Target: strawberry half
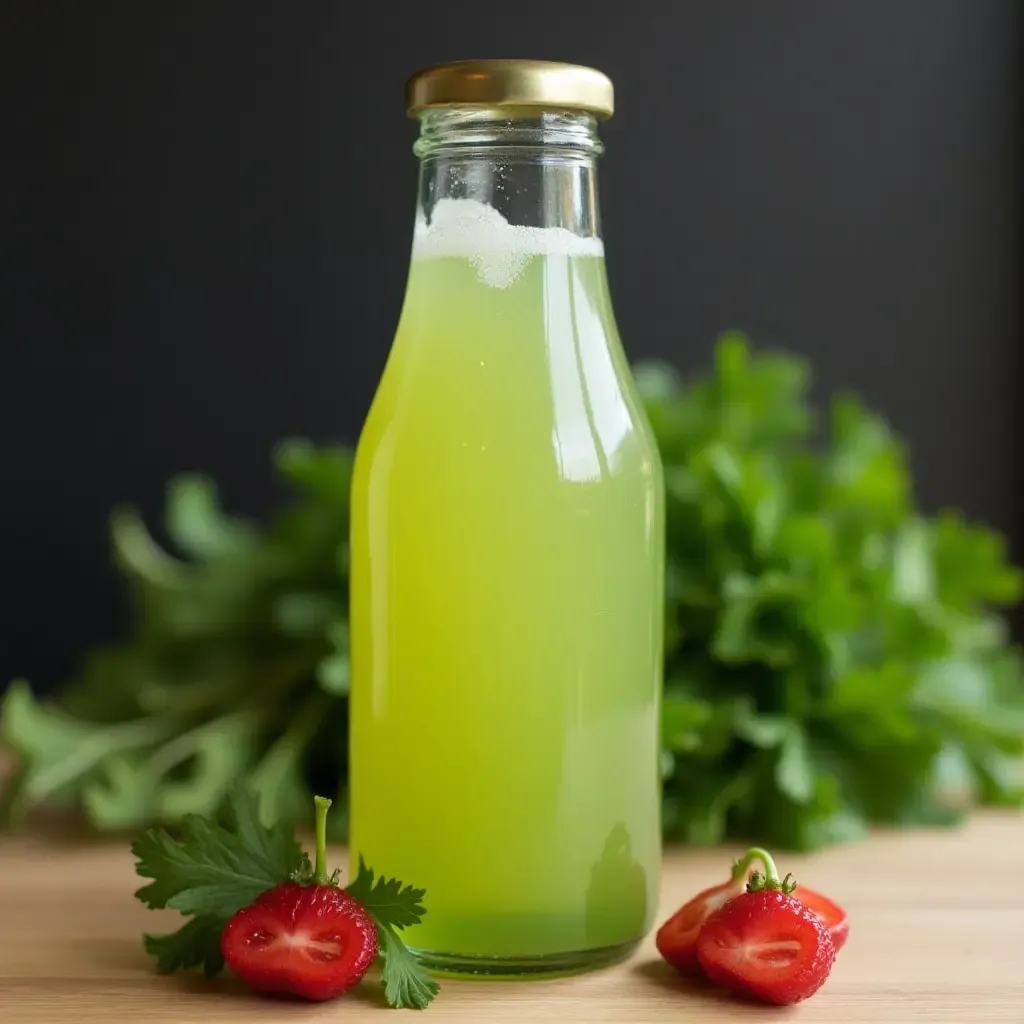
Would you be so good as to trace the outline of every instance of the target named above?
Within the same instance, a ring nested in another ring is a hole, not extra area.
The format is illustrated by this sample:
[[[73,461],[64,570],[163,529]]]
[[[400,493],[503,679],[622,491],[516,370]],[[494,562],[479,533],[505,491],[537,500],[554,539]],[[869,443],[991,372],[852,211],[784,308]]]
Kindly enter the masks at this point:
[[[710,915],[729,900],[743,893],[753,872],[749,869],[752,862],[763,859],[765,851],[753,847],[746,855],[735,863],[729,881],[703,890],[684,904],[664,922],[656,934],[655,942],[660,955],[672,966],[684,974],[698,973],[697,941],[702,926]],[[836,951],[841,948],[849,935],[849,919],[845,910],[825,896],[801,885],[793,894],[820,918],[828,929]]]
[[[361,980],[378,955],[378,933],[374,920],[362,904],[337,885],[326,869],[326,815],[332,801],[316,796],[316,859],[312,883],[284,882],[267,891],[231,917],[221,932],[221,950],[226,964],[256,991],[294,996],[313,1001],[329,1000],[349,990]]]
[[[827,927],[819,916],[793,894],[789,880],[779,882],[769,861],[767,879],[757,873],[753,876],[746,892],[725,903],[706,920],[698,938],[697,954],[700,965],[709,979],[718,985],[765,1002],[782,1005],[799,1002],[814,994],[828,978],[837,952]]]
[[[331,999],[349,990],[363,978],[379,952],[376,925],[364,907],[337,886],[284,883],[260,895],[255,902],[237,912],[228,922],[221,935],[221,949],[227,965],[254,989],[266,993],[288,994],[315,1001]]]

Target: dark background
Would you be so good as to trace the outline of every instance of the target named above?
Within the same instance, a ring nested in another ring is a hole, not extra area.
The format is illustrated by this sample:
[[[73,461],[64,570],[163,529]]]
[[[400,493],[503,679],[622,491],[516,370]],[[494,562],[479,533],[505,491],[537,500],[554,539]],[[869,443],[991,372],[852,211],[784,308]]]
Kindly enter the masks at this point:
[[[0,539],[0,689],[14,673],[50,689],[73,668],[83,644],[116,636],[125,623],[121,589],[107,556],[106,515],[115,501],[136,501],[155,521],[169,474],[190,468],[210,471],[231,508],[257,515],[274,499],[268,451],[284,435],[354,440],[386,357],[404,286],[414,207],[414,124],[403,117],[402,88],[407,75],[425,63],[479,56],[528,56],[591,63],[616,81],[618,112],[607,128],[601,190],[608,260],[622,333],[631,357],[663,356],[688,371],[706,364],[716,334],[735,326],[761,344],[789,347],[813,361],[820,393],[855,387],[909,439],[923,507],[953,504],[1009,533],[1014,557],[1024,555],[1020,268],[1020,31],[1015,0],[697,0],[598,5],[582,0],[505,4],[400,2],[4,0],[0,67],[4,88],[0,337]]]

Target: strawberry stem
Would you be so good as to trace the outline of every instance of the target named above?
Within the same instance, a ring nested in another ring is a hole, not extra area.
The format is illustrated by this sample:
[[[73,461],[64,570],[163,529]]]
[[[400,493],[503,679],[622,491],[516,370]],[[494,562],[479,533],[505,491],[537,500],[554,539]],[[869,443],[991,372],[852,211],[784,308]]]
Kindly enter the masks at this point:
[[[331,806],[332,802],[329,798],[314,796],[316,822],[315,829],[315,852],[314,883],[318,885],[327,885],[331,882],[326,863],[326,823],[328,811]]]
[[[791,874],[787,874],[784,879],[780,879],[774,859],[767,850],[759,847],[752,847],[733,865],[732,876],[735,880],[745,875],[753,862],[760,861],[764,869],[764,873],[756,871],[752,874],[747,885],[747,891],[778,890],[788,894],[796,890],[796,883]]]

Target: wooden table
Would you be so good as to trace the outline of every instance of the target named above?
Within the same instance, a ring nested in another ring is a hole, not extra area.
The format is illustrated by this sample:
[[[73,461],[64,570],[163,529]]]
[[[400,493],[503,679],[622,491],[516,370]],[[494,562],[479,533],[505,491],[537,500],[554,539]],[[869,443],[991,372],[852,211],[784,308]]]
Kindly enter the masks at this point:
[[[629,963],[587,976],[544,982],[443,982],[440,995],[423,1020],[475,1024],[557,1021],[563,1024],[747,1021],[855,1022],[864,1024],[1024,1022],[1024,815],[982,814],[959,832],[882,834],[860,845],[834,849],[807,858],[782,856],[779,868],[832,895],[851,913],[851,936],[824,988],[809,1001],[791,1010],[751,1006],[678,980],[656,957],[651,939]],[[0,838],[0,1020],[5,1024],[121,1024],[217,1022],[376,1022],[391,1020],[377,1002],[377,985],[363,984],[355,995],[328,1005],[283,1004],[254,998],[234,978],[208,983],[197,975],[157,976],[140,946],[140,933],[173,923],[143,908],[131,895],[139,883],[127,847],[59,845],[38,839]],[[721,877],[735,851],[674,851],[667,856],[661,917],[691,893]]]

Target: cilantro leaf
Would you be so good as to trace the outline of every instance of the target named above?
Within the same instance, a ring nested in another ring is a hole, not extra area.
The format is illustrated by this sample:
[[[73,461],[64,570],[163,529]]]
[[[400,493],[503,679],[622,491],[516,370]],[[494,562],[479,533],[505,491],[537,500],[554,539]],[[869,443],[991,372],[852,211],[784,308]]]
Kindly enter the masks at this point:
[[[404,885],[397,878],[376,877],[360,855],[358,875],[345,889],[348,893],[370,911],[380,926],[402,929],[419,923],[426,912],[422,902],[426,890]]]
[[[369,911],[377,926],[380,954],[383,960],[382,980],[388,1004],[393,1007],[425,1008],[437,993],[438,987],[398,936],[396,931],[419,923],[427,911],[422,902],[426,890],[403,884],[396,878],[378,877],[360,855],[357,877],[346,887],[346,891]]]
[[[259,820],[259,800],[247,790],[238,790],[216,820],[188,814],[181,823],[181,839],[176,839],[163,829],[149,829],[131,845],[139,875],[154,880],[134,894],[151,909],[174,908],[185,914],[227,918],[275,885],[309,869],[309,860],[285,822],[266,829]]]
[[[383,960],[382,979],[388,1004],[394,1008],[405,1008],[424,1009],[438,993],[438,985],[423,969],[410,951],[398,937],[389,925],[378,922],[378,939]]]
[[[158,972],[169,973],[201,966],[207,979],[215,977],[224,969],[224,961],[221,949],[221,934],[225,922],[222,918],[204,915],[192,918],[175,932],[162,935],[144,935],[144,946],[147,953],[156,958]]]

